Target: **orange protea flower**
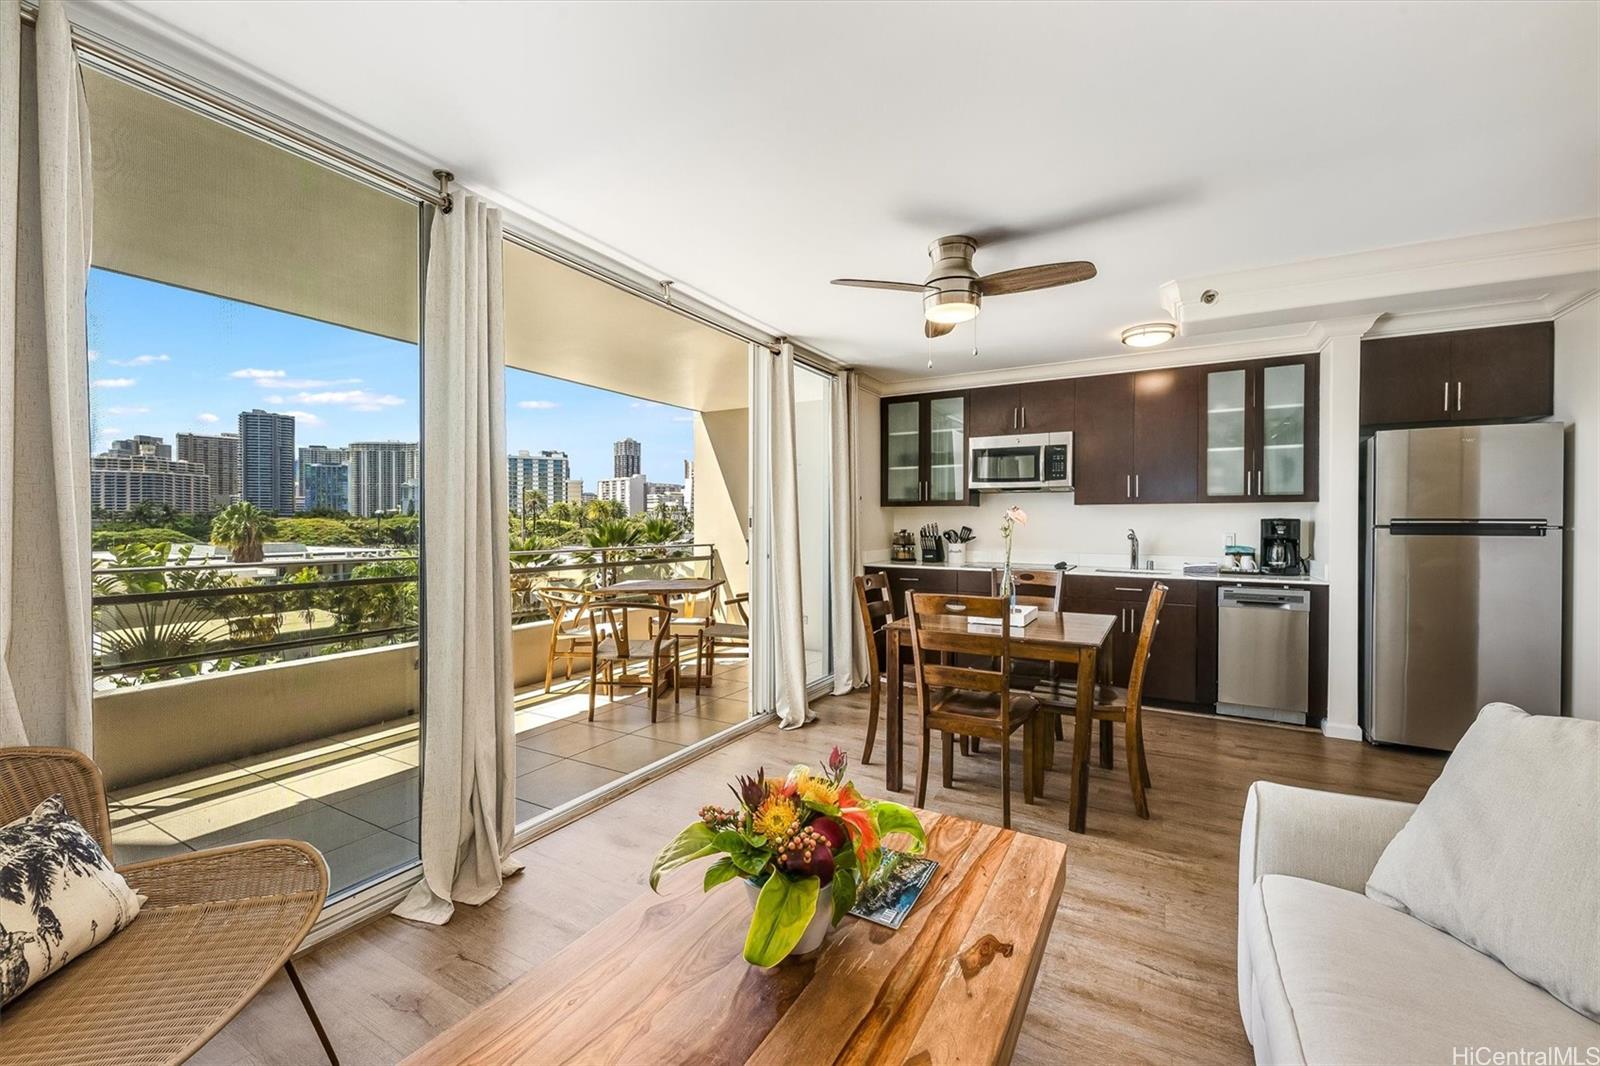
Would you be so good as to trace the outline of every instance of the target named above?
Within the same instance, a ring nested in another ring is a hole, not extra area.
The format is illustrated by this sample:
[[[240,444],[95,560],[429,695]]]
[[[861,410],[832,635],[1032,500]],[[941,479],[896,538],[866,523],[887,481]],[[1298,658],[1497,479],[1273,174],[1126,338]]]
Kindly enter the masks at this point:
[[[752,828],[770,841],[784,840],[798,825],[800,816],[796,804],[790,799],[784,796],[769,793],[768,797],[755,812],[752,822]]]
[[[840,790],[823,778],[808,776],[797,784],[797,794],[801,800],[817,805],[838,806],[840,799]]]
[[[868,854],[878,848],[880,841],[876,826],[867,802],[851,784],[844,784],[839,791],[840,818],[849,828],[858,857],[864,864]]]

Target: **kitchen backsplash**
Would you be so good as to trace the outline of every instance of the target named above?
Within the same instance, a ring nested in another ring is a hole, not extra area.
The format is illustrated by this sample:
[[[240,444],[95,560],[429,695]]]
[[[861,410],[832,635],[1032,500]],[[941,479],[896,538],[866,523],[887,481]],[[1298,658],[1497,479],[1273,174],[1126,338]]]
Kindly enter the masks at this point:
[[[970,526],[977,536],[968,551],[987,558],[1004,549],[1000,531],[1002,515],[1009,506],[1019,505],[1028,513],[1028,525],[1018,527],[1014,536],[1014,558],[1048,562],[1069,555],[1128,556],[1127,530],[1132,527],[1139,537],[1141,554],[1147,558],[1160,556],[1221,560],[1224,541],[1229,532],[1237,535],[1238,543],[1259,548],[1260,520],[1269,517],[1300,518],[1311,530],[1311,543],[1302,545],[1307,555],[1315,556],[1314,504],[1158,504],[1074,506],[1072,493],[1039,492],[981,493],[978,507],[904,507],[885,510],[890,532],[904,528],[916,532],[926,523],[937,523],[942,530]],[[887,548],[885,544],[862,543],[863,551]]]

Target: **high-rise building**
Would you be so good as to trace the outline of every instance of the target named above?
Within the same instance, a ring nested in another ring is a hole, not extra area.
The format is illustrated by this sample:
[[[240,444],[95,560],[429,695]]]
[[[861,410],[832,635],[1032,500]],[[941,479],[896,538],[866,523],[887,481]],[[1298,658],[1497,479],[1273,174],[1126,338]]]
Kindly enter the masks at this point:
[[[173,460],[172,446],[165,444],[163,437],[139,434],[127,439],[112,441],[105,454],[113,456],[136,457],[147,455],[164,460]]]
[[[684,486],[675,484],[647,482],[645,488],[645,509],[652,514],[662,510],[670,512],[679,512],[687,510]]]
[[[256,409],[239,413],[240,463],[239,489],[241,498],[270,514],[293,514],[295,507],[295,421],[293,416]]]
[[[301,488],[304,510],[348,512],[350,508],[349,489],[350,470],[348,464],[341,462],[302,462],[300,469]]]
[[[614,478],[626,478],[642,473],[642,447],[639,442],[629,437],[614,443]]]
[[[209,505],[209,510],[218,511],[228,506],[240,494],[239,477],[241,463],[239,435],[230,433],[212,435],[180,432],[176,436],[178,460],[197,463],[203,466],[210,480],[211,499]]]
[[[349,511],[360,516],[371,516],[379,512],[414,513],[420,510],[420,490],[419,445],[414,442],[381,441],[377,442],[352,442],[349,446]]]
[[[136,455],[113,450],[91,458],[90,481],[91,507],[115,513],[126,513],[139,504],[148,502],[167,506],[180,513],[196,513],[208,510],[213,502],[210,481],[203,464],[160,457],[153,445],[146,445]]]
[[[580,505],[584,496],[583,483],[582,479],[569,479],[566,484],[564,499],[569,502]]]
[[[507,457],[509,506],[511,515],[521,515],[526,492],[537,490],[543,494],[546,506],[568,499],[568,482],[570,475],[570,462],[566,452],[545,450],[535,454],[522,450]]]
[[[323,481],[322,491],[314,503],[307,479],[307,471],[313,465],[347,465],[349,461],[349,448],[316,444],[300,446],[297,451],[298,457],[296,466],[297,510],[305,511],[334,509],[327,501],[333,498],[332,486],[327,480],[335,476],[327,471],[319,474]],[[348,510],[348,469],[345,474],[345,488],[341,495],[345,502],[338,510]]]
[[[692,460],[685,459],[683,463],[684,473],[684,508],[692,514],[694,505],[694,464]]]
[[[597,486],[599,499],[612,501],[622,504],[628,516],[643,513],[646,507],[646,483],[643,474],[635,474],[630,476],[600,479]]]

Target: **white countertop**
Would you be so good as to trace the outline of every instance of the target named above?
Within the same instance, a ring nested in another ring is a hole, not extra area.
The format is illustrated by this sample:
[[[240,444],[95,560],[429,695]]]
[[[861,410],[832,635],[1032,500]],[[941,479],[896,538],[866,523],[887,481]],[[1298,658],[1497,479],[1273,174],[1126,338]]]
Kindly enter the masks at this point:
[[[1315,576],[1270,575],[1257,572],[1220,571],[1216,574],[1185,574],[1179,569],[1132,570],[1103,564],[1075,563],[1068,559],[1073,566],[1068,575],[1083,577],[1118,577],[1211,582],[1285,584],[1326,586],[1328,582]],[[958,570],[985,572],[998,568],[1002,563],[986,560],[970,560],[959,566],[944,563],[902,562],[890,560],[885,552],[872,552],[863,565],[903,569]],[[1053,569],[1056,563],[1013,559],[1012,571]]]

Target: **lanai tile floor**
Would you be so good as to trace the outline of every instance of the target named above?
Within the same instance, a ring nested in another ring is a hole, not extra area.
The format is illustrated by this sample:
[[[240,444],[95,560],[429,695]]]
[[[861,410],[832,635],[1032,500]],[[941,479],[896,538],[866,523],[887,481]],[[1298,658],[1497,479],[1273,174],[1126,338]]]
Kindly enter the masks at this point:
[[[321,850],[330,867],[330,896],[416,860],[419,835],[418,731],[415,718],[406,718],[116,791],[110,797],[115,861],[121,864],[223,844],[278,837],[306,840]],[[675,707],[669,691],[660,698],[655,722],[651,723],[647,695],[636,690],[611,702],[599,696],[593,723],[587,720],[586,678],[558,684],[546,695],[541,684],[519,694],[516,711],[518,823],[523,823],[744,720],[749,715],[748,664],[742,660],[718,665],[714,682],[696,693],[689,677]]]

